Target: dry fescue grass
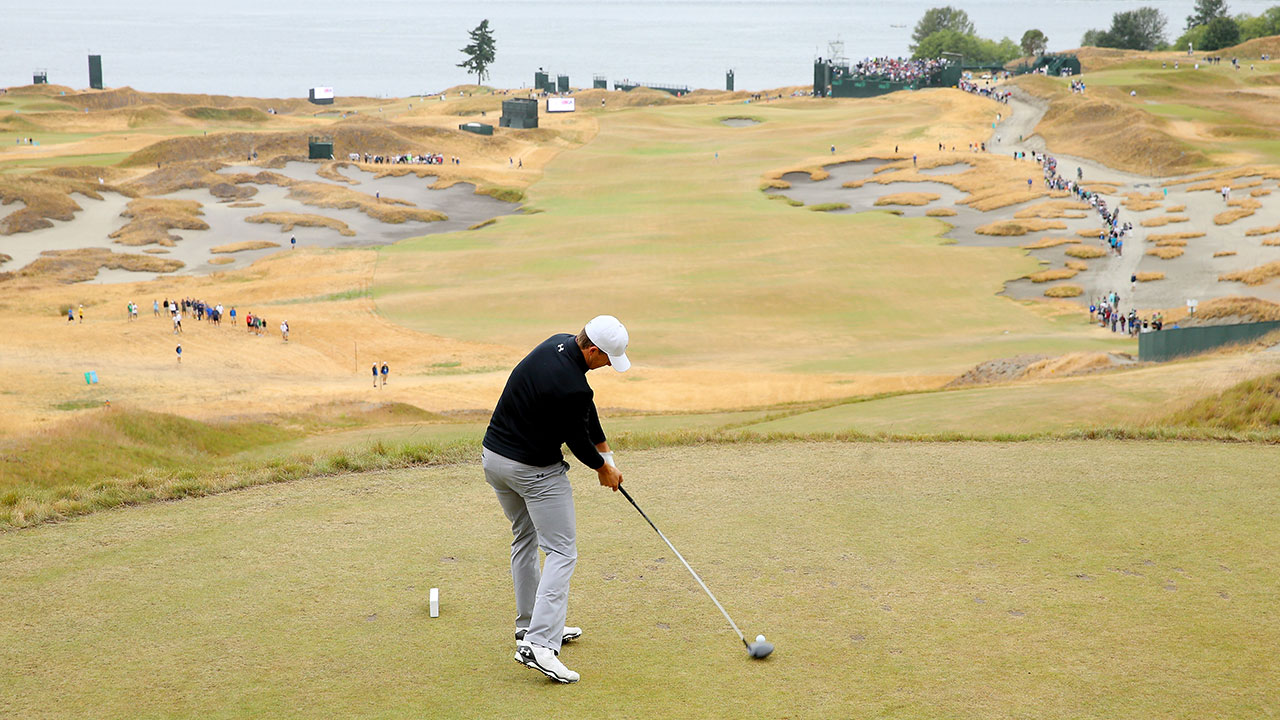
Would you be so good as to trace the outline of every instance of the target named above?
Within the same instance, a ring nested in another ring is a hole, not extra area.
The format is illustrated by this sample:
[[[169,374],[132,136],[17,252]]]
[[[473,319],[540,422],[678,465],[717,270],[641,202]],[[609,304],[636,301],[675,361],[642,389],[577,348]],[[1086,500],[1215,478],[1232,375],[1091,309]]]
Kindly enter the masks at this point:
[[[1236,251],[1224,250],[1222,251],[1218,251],[1213,253],[1213,258],[1232,256],[1238,255]]]
[[[265,205],[260,202],[237,202],[229,204],[229,207],[236,208],[255,208],[262,207]]]
[[[234,258],[223,256],[215,257],[208,260],[208,263],[212,265],[218,265],[229,264],[234,262]]]
[[[1160,244],[1172,241],[1183,241],[1185,245],[1185,240],[1198,238],[1206,236],[1204,232],[1183,232],[1179,233],[1163,233],[1151,234],[1146,237],[1146,241],[1151,243]]]
[[[47,280],[63,283],[74,283],[92,280],[101,268],[126,270],[140,272],[169,273],[184,267],[184,263],[179,260],[132,254],[116,253],[104,248],[85,248],[73,250],[44,250],[35,261],[15,273],[7,273],[10,277],[4,279],[25,278]]]
[[[116,191],[131,197],[135,194],[110,182],[112,178],[119,178],[120,172],[110,168],[58,168],[25,175],[0,174],[0,206],[22,201],[24,206],[0,219],[0,235],[10,235],[54,226],[51,220],[69,221],[74,219],[74,213],[83,210],[70,194],[77,192],[95,200],[102,200],[101,191]],[[96,182],[99,176],[108,182],[102,184]]]
[[[931,217],[952,217],[957,215],[957,211],[950,208],[932,208],[926,211],[926,216]]]
[[[831,202],[829,203],[822,203],[809,206],[805,209],[816,212],[829,212],[849,209],[850,207],[847,203]]]
[[[164,254],[168,254],[171,252],[166,248],[158,247],[156,248],[146,248],[141,251],[148,254],[157,255]]]
[[[968,195],[961,203],[984,212],[1022,203],[1049,195],[1048,191],[1040,187],[1027,188],[1025,165],[1002,155],[979,155],[945,152],[927,154],[919,159],[918,166],[913,166],[910,157],[902,158],[891,157],[887,163],[877,168],[871,178],[843,183],[843,187],[858,188],[870,183],[889,185],[896,182],[935,182],[949,185]],[[955,164],[969,165],[968,170],[941,175],[928,175],[920,171]],[[793,168],[788,170],[768,173],[765,178],[778,177],[787,172],[808,170]],[[869,155],[849,159],[858,160],[887,158]]]
[[[1171,246],[1161,246],[1146,250],[1146,254],[1152,256],[1167,260],[1179,257],[1185,253],[1183,247]]]
[[[1068,260],[1064,263],[1066,267],[1078,272],[1082,272],[1088,270],[1088,264],[1081,260]]]
[[[1184,247],[1187,245],[1187,241],[1183,239],[1167,239],[1158,241],[1155,243],[1156,247]]]
[[[1139,212],[1149,210],[1160,206],[1164,195],[1160,192],[1145,193],[1137,192],[1130,192],[1125,195],[1122,205],[1135,212]]]
[[[1041,249],[1054,247],[1059,245],[1076,243],[1077,239],[1066,237],[1049,237],[1047,236],[1031,243],[1021,245],[1020,247],[1024,249]]]
[[[1146,271],[1135,273],[1138,282],[1151,282],[1165,279],[1165,273],[1156,271]]]
[[[1250,191],[1250,196],[1254,198],[1263,197],[1271,194],[1272,190],[1265,188],[1257,188]]]
[[[215,246],[209,251],[214,254],[224,254],[278,247],[279,243],[268,241],[254,240],[256,241],[244,241]]]
[[[332,161],[322,164],[317,170],[317,175],[323,178],[334,181],[354,185],[360,182],[337,171],[341,168],[348,167],[355,167],[355,164],[345,161]]]
[[[1144,227],[1158,227],[1174,223],[1189,222],[1189,217],[1182,215],[1166,215],[1143,219],[1139,224]]]
[[[347,188],[314,182],[296,183],[289,187],[288,197],[310,206],[339,209],[356,209],[372,218],[384,223],[397,224],[411,221],[422,222],[430,222],[448,220],[447,215],[438,211],[414,207],[407,201],[384,197],[377,199],[370,195]]]
[[[1195,317],[1202,321],[1215,320],[1225,320],[1233,323],[1273,321],[1280,320],[1280,304],[1250,296],[1227,296],[1202,302],[1196,309]],[[1164,310],[1166,323],[1180,322],[1188,317],[1187,308],[1183,305]]]
[[[888,195],[878,198],[873,205],[880,206],[898,205],[905,206],[923,206],[940,199],[940,195],[934,193],[920,192],[910,192],[906,193],[898,193]]]
[[[1173,205],[1166,208],[1166,212],[1172,214],[1181,213],[1186,210],[1186,204],[1176,204],[1178,205]]]
[[[1019,236],[1034,232],[1055,229],[1066,229],[1066,224],[1059,220],[1050,220],[1034,218],[999,221],[981,226],[975,229],[976,233],[984,235],[1005,237],[1010,236]]]
[[[1274,261],[1251,269],[1223,274],[1218,277],[1219,282],[1240,282],[1250,286],[1262,285],[1277,277],[1280,277],[1280,261]]]
[[[1261,202],[1252,198],[1241,198],[1243,199],[1232,200],[1228,204],[1236,209],[1221,212],[1214,216],[1214,221],[1216,225],[1224,225],[1232,223],[1240,219],[1253,215],[1257,210],[1261,208]]]
[[[1280,246],[1280,237],[1264,238],[1261,243],[1264,246]]]
[[[1086,211],[1091,208],[1089,204],[1072,200],[1047,200],[1017,211],[1014,215],[1015,218],[1042,218],[1046,219],[1059,218],[1066,218],[1077,219],[1087,217],[1087,213],[1079,211]]]
[[[201,204],[193,200],[180,200],[156,198],[139,198],[129,202],[120,216],[130,218],[130,222],[108,235],[117,243],[126,246],[158,245],[172,247],[182,238],[169,232],[174,229],[199,230],[209,230],[209,224],[200,218],[203,213]]]
[[[1160,174],[1173,175],[1209,163],[1203,152],[1188,148],[1185,142],[1169,134],[1168,122],[1132,106],[1125,100],[1105,97],[1105,92],[1091,90],[1086,95],[1074,94],[1058,79],[1026,74],[1013,82],[1036,96],[1049,99],[1051,104],[1035,131],[1057,152],[1096,159],[1111,167],[1147,174],[1154,167]]]
[[[246,218],[246,222],[260,224],[271,223],[280,225],[282,233],[291,231],[295,226],[328,228],[338,231],[341,235],[350,237],[356,234],[346,223],[336,219],[318,215],[287,212],[268,212],[254,215]]]
[[[1103,257],[1107,255],[1107,251],[1100,247],[1088,245],[1077,244],[1069,247],[1064,251],[1067,256],[1082,259],[1093,259]]]
[[[1184,189],[1188,192],[1196,192],[1207,191],[1220,192],[1224,186],[1230,186],[1232,191],[1252,188],[1256,188],[1262,184],[1261,180],[1257,180],[1249,182],[1231,182],[1224,176],[1219,176],[1221,179],[1195,183]]]
[[[1026,277],[1034,283],[1041,283],[1069,279],[1078,274],[1077,270],[1069,268],[1061,268],[1057,269],[1048,269],[1030,274]]]
[[[1274,225],[1272,226],[1261,226],[1248,229],[1245,233],[1246,236],[1257,236],[1268,235],[1280,232],[1280,225]]]
[[[1043,293],[1045,297],[1054,298],[1068,298],[1081,296],[1084,292],[1083,288],[1077,285],[1065,284],[1067,285],[1060,285],[1048,288]]]
[[[1029,364],[1019,379],[1027,380],[1040,378],[1065,377],[1090,373],[1111,368],[1115,365],[1110,355],[1103,352],[1074,352],[1065,355],[1038,360]]]
[[[496,218],[491,218],[472,225],[467,228],[469,230],[479,230],[483,228],[496,224],[497,220]]]
[[[1204,398],[1166,418],[1163,423],[1176,426],[1212,428],[1236,431],[1263,430],[1273,430],[1280,425],[1280,373],[1247,380],[1219,394]]]

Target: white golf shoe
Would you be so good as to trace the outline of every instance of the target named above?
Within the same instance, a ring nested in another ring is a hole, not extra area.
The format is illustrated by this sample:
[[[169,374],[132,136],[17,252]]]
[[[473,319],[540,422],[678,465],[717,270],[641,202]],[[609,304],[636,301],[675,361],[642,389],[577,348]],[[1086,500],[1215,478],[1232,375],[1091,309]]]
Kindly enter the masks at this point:
[[[580,638],[582,634],[582,629],[578,627],[565,626],[563,630],[562,639],[562,643],[571,641]],[[522,641],[526,634],[526,629],[520,628],[515,631],[515,637],[517,641]]]
[[[574,683],[579,681],[580,677],[579,673],[569,670],[557,657],[555,652],[550,649],[520,641],[514,658],[518,663],[537,670],[553,680],[562,683]]]

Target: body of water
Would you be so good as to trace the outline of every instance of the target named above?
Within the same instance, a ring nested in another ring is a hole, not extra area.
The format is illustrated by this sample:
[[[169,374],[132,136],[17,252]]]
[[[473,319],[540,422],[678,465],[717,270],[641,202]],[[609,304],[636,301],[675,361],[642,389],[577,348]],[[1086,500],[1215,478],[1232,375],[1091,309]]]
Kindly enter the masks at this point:
[[[338,95],[403,96],[437,90],[470,81],[458,64],[468,31],[487,17],[495,33],[497,57],[488,83],[513,88],[531,85],[537,68],[570,75],[571,85],[589,87],[594,76],[722,89],[726,69],[735,69],[737,89],[760,89],[812,83],[812,59],[828,55],[827,41],[842,39],[847,57],[906,56],[914,23],[939,0],[813,2],[801,0],[693,0],[445,2],[414,0],[306,0],[221,0],[215,3],[184,0],[58,0],[14,6],[0,12],[4,20],[0,50],[0,85],[28,84],[34,69],[47,68],[50,82],[80,88],[88,85],[87,54],[101,54],[107,87],[131,86],[140,90],[278,97],[303,97],[310,86],[333,86]],[[948,0],[968,13],[980,36],[1018,40],[1026,29],[1039,28],[1049,37],[1050,50],[1075,48],[1086,29],[1108,27],[1113,13],[1153,4],[1166,14],[1170,41],[1180,34],[1193,0],[1066,0],[1027,2]],[[1257,14],[1278,0],[1231,0],[1230,11]]]

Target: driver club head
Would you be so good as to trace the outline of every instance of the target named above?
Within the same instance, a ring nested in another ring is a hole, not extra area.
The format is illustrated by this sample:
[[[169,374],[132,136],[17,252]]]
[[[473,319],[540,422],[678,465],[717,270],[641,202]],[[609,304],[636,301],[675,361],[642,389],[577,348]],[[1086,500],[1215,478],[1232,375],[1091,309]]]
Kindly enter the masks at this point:
[[[747,649],[750,657],[754,659],[762,659],[767,657],[773,652],[774,647],[771,643],[762,641],[748,644]]]

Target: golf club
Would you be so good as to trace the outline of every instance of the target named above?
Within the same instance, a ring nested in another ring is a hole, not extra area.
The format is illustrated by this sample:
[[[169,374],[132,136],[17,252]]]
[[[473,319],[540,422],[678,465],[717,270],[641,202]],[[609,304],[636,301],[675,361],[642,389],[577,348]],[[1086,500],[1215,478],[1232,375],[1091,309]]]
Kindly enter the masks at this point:
[[[748,642],[742,632],[700,577],[693,569],[681,554],[638,505],[626,490],[619,484],[618,489],[663,540],[694,578],[724,616],[745,646],[750,657],[757,659],[762,659],[768,656],[774,649],[773,645],[765,641],[762,635],[757,637],[757,641],[752,643]]]

